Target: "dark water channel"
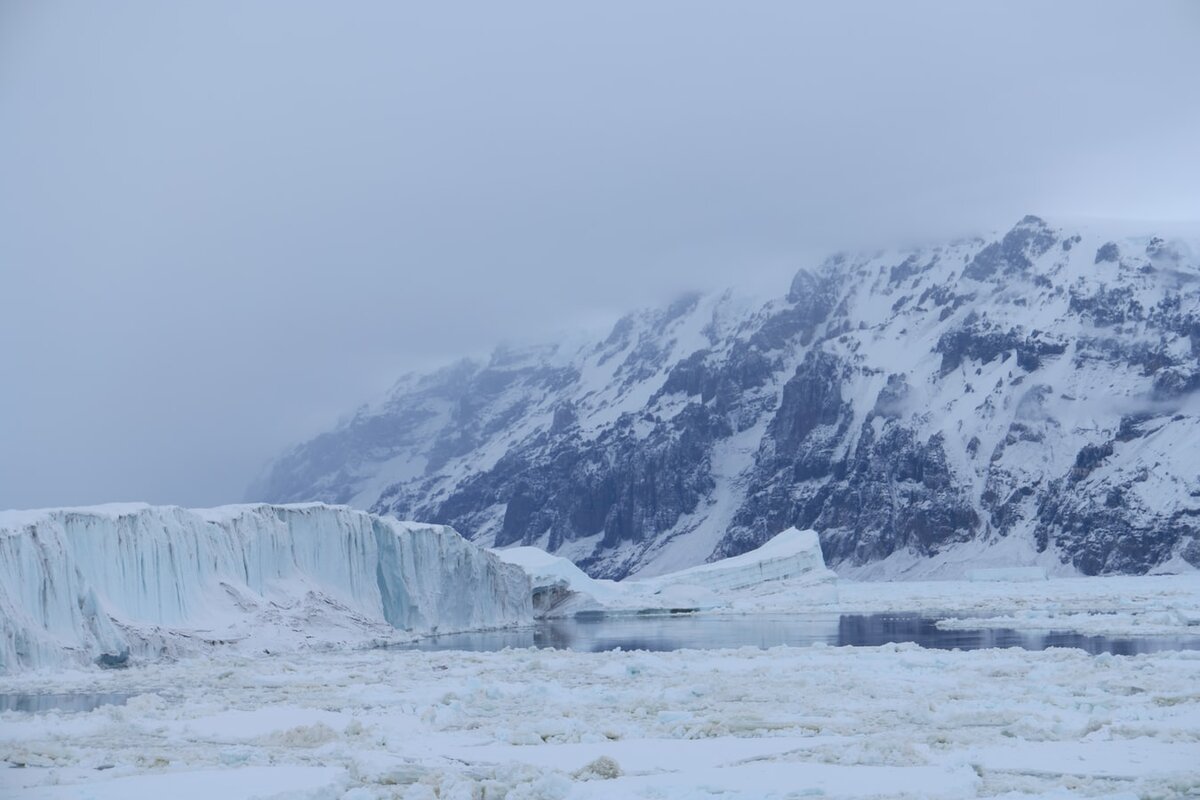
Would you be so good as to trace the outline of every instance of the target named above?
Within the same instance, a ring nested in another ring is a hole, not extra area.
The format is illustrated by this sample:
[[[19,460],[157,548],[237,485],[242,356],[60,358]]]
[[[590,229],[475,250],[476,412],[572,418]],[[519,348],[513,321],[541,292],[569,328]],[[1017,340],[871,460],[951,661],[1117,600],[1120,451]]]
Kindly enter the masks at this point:
[[[943,630],[935,627],[939,618],[917,614],[883,614],[723,616],[717,615],[646,615],[594,616],[548,621],[523,629],[442,635],[400,649],[488,651],[535,647],[564,649],[582,652],[621,650],[666,651],[688,649],[768,648],[781,645],[876,646],[891,643],[914,643],[924,648],[969,650],[1013,647],[1036,650],[1059,647],[1077,648],[1092,654],[1132,655],[1167,650],[1200,649],[1200,633],[1188,636],[1094,636],[1068,632],[1025,631],[1012,629]],[[130,693],[0,693],[0,712],[87,712],[105,705],[124,705]]]
[[[63,712],[88,712],[105,705],[122,705],[133,695],[126,693],[96,692],[94,693],[0,693],[0,712],[16,711],[20,712],[37,713],[55,710]]]
[[[1092,654],[1131,655],[1165,650],[1200,649],[1200,630],[1193,636],[1096,636],[1077,633],[1007,629],[943,630],[936,627],[939,618],[914,614],[879,614],[730,616],[712,615],[644,615],[598,616],[546,621],[531,628],[447,635],[426,639],[410,647],[422,650],[494,651],[509,648],[543,647],[586,652],[617,650],[667,651],[685,649],[767,648],[782,645],[807,647],[820,642],[830,646],[876,646],[891,643],[914,643],[924,648],[968,650],[1015,647],[1036,651],[1056,647],[1078,648]]]

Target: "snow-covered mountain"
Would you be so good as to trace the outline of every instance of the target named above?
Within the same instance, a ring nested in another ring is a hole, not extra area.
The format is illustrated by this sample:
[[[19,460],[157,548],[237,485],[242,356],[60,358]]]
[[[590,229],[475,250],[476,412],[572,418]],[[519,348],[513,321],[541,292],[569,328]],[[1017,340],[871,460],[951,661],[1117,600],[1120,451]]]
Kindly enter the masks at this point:
[[[409,639],[419,634],[500,627],[532,621],[531,588],[523,571],[470,544],[451,529],[379,518],[356,510],[314,504],[285,506],[253,505],[200,509],[124,504],[82,508],[0,512],[0,672],[92,662],[110,665],[225,646],[255,652]]]
[[[624,317],[604,339],[584,344],[496,350],[487,362],[463,361],[438,372],[403,378],[383,401],[281,457],[251,492],[254,499],[347,503],[383,514],[446,523],[486,546],[535,545],[570,558],[596,577],[649,576],[750,550],[790,526],[817,529],[829,565],[856,577],[950,574],[978,565],[1041,564],[1057,572],[1139,572],[1200,566],[1200,242],[1116,234],[1106,226],[1056,227],[1030,215],[1006,233],[914,250],[838,256],[796,274],[786,295],[764,304],[727,294],[684,297],[669,306]]]

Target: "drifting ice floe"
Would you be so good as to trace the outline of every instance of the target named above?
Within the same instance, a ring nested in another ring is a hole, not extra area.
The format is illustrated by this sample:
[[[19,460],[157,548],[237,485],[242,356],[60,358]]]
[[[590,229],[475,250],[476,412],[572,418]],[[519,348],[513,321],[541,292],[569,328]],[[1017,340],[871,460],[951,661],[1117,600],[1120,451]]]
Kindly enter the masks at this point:
[[[836,575],[824,565],[817,533],[789,528],[755,550],[730,558],[647,579],[629,579],[619,582],[592,578],[567,559],[552,555],[536,547],[519,547],[492,551],[509,563],[517,565],[527,572],[532,583],[535,613],[543,617],[561,617],[593,612],[622,613],[713,610],[726,607],[735,596],[739,599],[763,585],[786,581],[797,611],[806,606],[836,601]]]
[[[0,672],[92,661],[123,664],[129,657],[172,655],[232,642],[254,651],[413,637],[417,634],[502,627],[531,621],[530,588],[524,573],[469,543],[448,527],[400,522],[341,507],[321,505],[246,505],[200,510],[134,504],[0,514]]]

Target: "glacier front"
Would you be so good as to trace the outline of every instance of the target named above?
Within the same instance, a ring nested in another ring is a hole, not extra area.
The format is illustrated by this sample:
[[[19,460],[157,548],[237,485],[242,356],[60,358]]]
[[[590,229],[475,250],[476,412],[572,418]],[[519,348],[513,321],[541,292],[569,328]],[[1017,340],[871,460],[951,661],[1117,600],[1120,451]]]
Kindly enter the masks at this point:
[[[321,504],[245,505],[201,509],[125,504],[84,508],[0,513],[0,672],[94,662],[105,665],[193,653],[220,646],[255,652],[407,640],[421,634],[503,627],[532,621],[531,588],[524,572],[469,543],[449,527],[401,522],[346,508]]]

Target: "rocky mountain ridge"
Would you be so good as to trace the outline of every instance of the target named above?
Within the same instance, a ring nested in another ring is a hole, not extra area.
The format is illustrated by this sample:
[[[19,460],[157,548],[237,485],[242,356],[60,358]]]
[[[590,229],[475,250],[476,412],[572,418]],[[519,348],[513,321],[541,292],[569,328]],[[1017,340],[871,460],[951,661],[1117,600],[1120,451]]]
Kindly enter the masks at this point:
[[[950,574],[987,564],[1041,564],[1056,572],[1111,573],[1200,566],[1200,247],[1197,242],[1059,228],[1030,215],[1002,234],[914,250],[839,256],[797,273],[786,295],[762,305],[729,293],[685,296],[669,306],[626,316],[603,339],[580,346],[496,350],[486,363],[464,361],[437,372],[403,378],[384,401],[282,456],[251,492],[253,500],[345,502],[399,518],[445,523],[489,547],[532,543],[572,559],[595,577],[648,576],[747,551],[789,526],[818,529],[827,561],[840,572],[865,577]]]

